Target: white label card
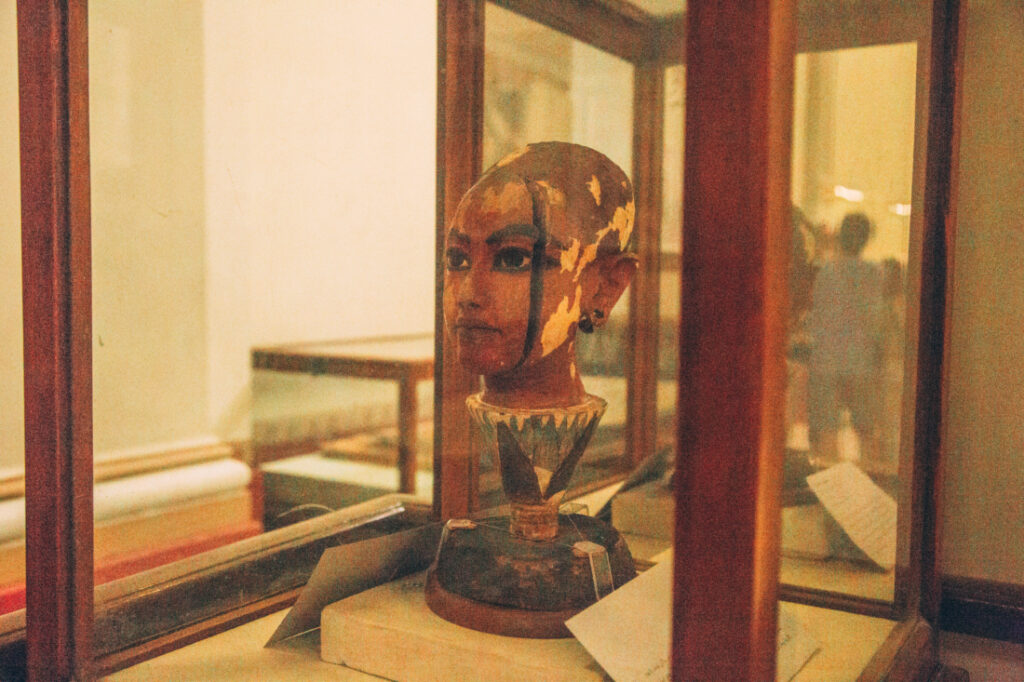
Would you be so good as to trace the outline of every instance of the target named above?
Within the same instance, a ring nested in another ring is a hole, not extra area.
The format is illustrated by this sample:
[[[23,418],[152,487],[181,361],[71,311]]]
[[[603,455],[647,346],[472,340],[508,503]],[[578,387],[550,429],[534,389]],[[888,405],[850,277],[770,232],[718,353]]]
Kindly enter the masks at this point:
[[[897,504],[862,471],[853,462],[845,462],[806,477],[808,484],[823,506],[856,545],[874,562],[883,569],[889,570],[895,566],[897,535]]]
[[[567,621],[566,626],[615,682],[660,682],[670,680],[672,581],[673,563],[670,556]],[[819,648],[819,644],[807,634],[792,615],[782,612],[779,621],[777,665],[777,680],[789,681]]]
[[[567,627],[598,663],[616,682],[637,681],[665,682],[670,679],[669,653],[671,644],[672,574],[672,560],[660,562],[566,622]]]

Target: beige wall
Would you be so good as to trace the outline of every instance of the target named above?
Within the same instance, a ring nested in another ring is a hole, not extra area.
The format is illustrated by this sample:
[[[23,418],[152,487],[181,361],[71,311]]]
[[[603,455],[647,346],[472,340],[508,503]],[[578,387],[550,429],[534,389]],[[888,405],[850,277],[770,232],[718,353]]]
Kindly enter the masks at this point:
[[[130,0],[106,0],[90,4],[90,96],[93,258],[93,351],[94,447],[97,455],[191,441],[208,434],[206,377],[207,331],[203,311],[207,303],[204,244],[207,228],[204,195],[202,11],[197,4],[163,0],[141,3]]]
[[[913,171],[917,46],[913,42],[905,44],[860,48],[835,52],[837,81],[835,110],[836,140],[835,152],[836,164],[835,184],[864,190],[865,200],[856,210],[865,210],[875,223],[875,233],[863,252],[866,259],[896,258],[905,262],[908,254],[910,222],[909,217],[896,215],[891,208],[896,204],[910,205]],[[843,217],[837,213],[832,216],[836,226]],[[844,213],[850,208],[844,205],[840,211]]]
[[[631,174],[632,153],[633,66],[629,62],[492,3],[487,3],[485,9],[485,46],[483,168],[487,167],[529,143],[550,140],[563,140],[589,146],[602,152]],[[507,101],[518,96],[519,106]]]
[[[571,92],[572,102],[571,141],[597,149],[606,155],[632,177],[632,166],[634,67],[630,63],[575,39],[572,43],[572,69]]]
[[[250,407],[249,350],[252,345],[432,331],[434,313],[436,18],[434,3],[305,1],[299,5],[290,1],[218,0],[204,4],[205,88],[207,347],[208,421],[218,438],[248,437]]]
[[[22,332],[20,216],[20,179],[18,137],[18,83],[15,0],[0,0],[0,468],[23,468],[24,454],[23,350]]]
[[[792,175],[792,202],[803,209],[813,223],[824,222],[830,230],[836,230],[846,212],[866,212],[875,224],[875,231],[863,254],[870,261],[892,257],[907,262],[910,224],[909,217],[897,215],[891,208],[897,204],[910,205],[914,150],[915,101],[917,44],[906,43],[803,54],[796,57]],[[838,185],[863,192],[863,200],[855,202],[834,196],[834,188]]]
[[[991,0],[968,3],[960,165],[960,183],[948,376],[949,390],[944,442],[946,471],[942,500],[944,507],[943,572],[951,574],[1024,584],[1024,89],[1021,85],[1021,68],[1024,63],[1024,13],[1018,0]]]
[[[436,55],[436,19],[434,3],[306,1],[300,7],[283,0],[184,3],[173,0],[106,0],[90,3],[95,448],[98,458],[249,435],[251,405],[249,355],[252,345],[433,330]],[[0,0],[0,205],[0,370],[0,468],[23,466],[15,1]]]

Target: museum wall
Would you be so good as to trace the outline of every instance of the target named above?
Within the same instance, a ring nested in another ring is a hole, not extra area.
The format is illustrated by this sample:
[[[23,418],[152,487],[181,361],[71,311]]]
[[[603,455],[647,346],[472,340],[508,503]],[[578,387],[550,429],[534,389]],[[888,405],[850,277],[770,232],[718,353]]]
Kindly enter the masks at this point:
[[[100,458],[249,436],[249,351],[253,345],[433,330],[436,55],[436,11],[432,3],[338,3],[328,0],[304,4],[300,14],[290,2],[261,2],[258,13],[245,1],[194,2],[107,0],[90,4],[95,452]],[[14,0],[0,0],[0,218],[0,316],[0,468],[23,467],[19,209],[18,190],[16,29]]]
[[[22,311],[21,287],[20,180],[18,137],[18,84],[15,0],[0,0],[0,468],[23,468],[24,432]]]
[[[339,3],[331,0],[303,3],[301,12],[289,1],[260,2],[258,13],[247,0],[222,0],[204,3],[207,300],[209,420],[217,437],[228,439],[249,437],[249,348],[254,345],[433,331],[434,311],[436,36],[436,10],[433,3],[382,2]]]
[[[910,223],[909,215],[898,215],[896,206],[911,204],[917,51],[914,43],[843,50],[819,56],[832,61],[837,86],[834,91],[834,184],[864,191],[864,202],[851,207],[840,200],[831,203],[832,212],[823,216],[836,226],[850,209],[865,211],[873,221],[875,230],[863,253],[864,259],[877,260],[894,257],[905,263],[908,251]]]
[[[572,46],[571,92],[572,99],[571,141],[600,150],[632,177],[632,150],[634,69],[631,64],[587,44],[574,40]]]
[[[140,447],[185,443],[206,434],[207,391],[205,373],[208,360],[206,321],[202,312],[207,304],[204,245],[208,227],[204,205],[203,92],[203,19],[199,5],[167,1],[140,3],[129,0],[106,0],[90,4],[90,130],[92,199],[94,448],[97,458]]]
[[[914,42],[801,54],[795,59],[792,200],[814,224],[824,223],[828,231],[836,231],[844,215],[850,212],[865,212],[874,223],[874,232],[863,253],[865,259],[879,261],[889,257],[907,261],[910,224],[909,213],[902,215],[896,211],[900,205],[909,209],[912,185],[917,47]],[[837,185],[862,193],[862,198],[855,201],[835,195]]]
[[[1018,0],[986,0],[967,3],[957,238],[955,246],[945,442],[943,573],[1024,584],[1024,332],[1024,127],[1024,92],[1019,81],[1024,60],[1024,12]]]

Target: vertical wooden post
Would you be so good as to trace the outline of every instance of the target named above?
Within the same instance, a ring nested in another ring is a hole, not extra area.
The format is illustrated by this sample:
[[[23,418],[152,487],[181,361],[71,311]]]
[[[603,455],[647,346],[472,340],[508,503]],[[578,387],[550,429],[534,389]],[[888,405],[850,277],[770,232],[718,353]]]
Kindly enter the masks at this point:
[[[920,301],[918,322],[916,396],[914,421],[913,482],[911,497],[910,607],[918,607],[922,615],[938,630],[941,599],[940,561],[942,472],[942,419],[947,396],[945,377],[948,351],[948,333],[951,310],[949,291],[952,280],[956,222],[956,198],[960,134],[959,117],[963,94],[961,79],[964,47],[961,31],[965,23],[966,4],[958,0],[934,0],[932,11],[928,124],[924,187]]]
[[[469,416],[464,400],[477,384],[476,379],[457,364],[444,330],[442,295],[444,271],[442,254],[444,248],[445,232],[460,199],[476,179],[482,162],[484,0],[438,0],[438,11],[437,230],[437,248],[435,316],[436,337],[435,364],[434,514],[443,519],[465,515],[475,506],[477,463],[472,453]]]
[[[777,612],[781,475],[784,440],[784,330],[787,300],[786,274],[790,240],[789,203],[794,35],[790,0],[740,0],[730,3],[695,0],[688,6],[685,179],[679,403],[679,453],[676,465],[676,528],[673,679],[774,680]]]
[[[24,0],[18,6],[25,383],[27,661],[30,680],[88,679],[90,675],[93,596],[92,525],[91,287],[87,37],[87,9],[85,0]]]
[[[662,214],[662,163],[664,128],[664,66],[658,62],[647,62],[635,66],[634,95],[633,179],[636,197],[636,225],[634,229],[640,264],[630,288],[629,341],[627,348],[627,454],[633,467],[655,451],[657,439],[657,401],[659,321],[660,251],[660,233]]]

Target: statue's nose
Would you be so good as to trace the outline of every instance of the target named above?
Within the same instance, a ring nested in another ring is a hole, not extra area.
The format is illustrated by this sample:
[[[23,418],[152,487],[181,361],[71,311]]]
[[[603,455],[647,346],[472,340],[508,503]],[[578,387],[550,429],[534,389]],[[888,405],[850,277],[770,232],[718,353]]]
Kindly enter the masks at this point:
[[[458,290],[458,303],[460,307],[469,308],[476,308],[483,307],[491,298],[491,284],[489,274],[483,268],[471,267],[464,275]]]

